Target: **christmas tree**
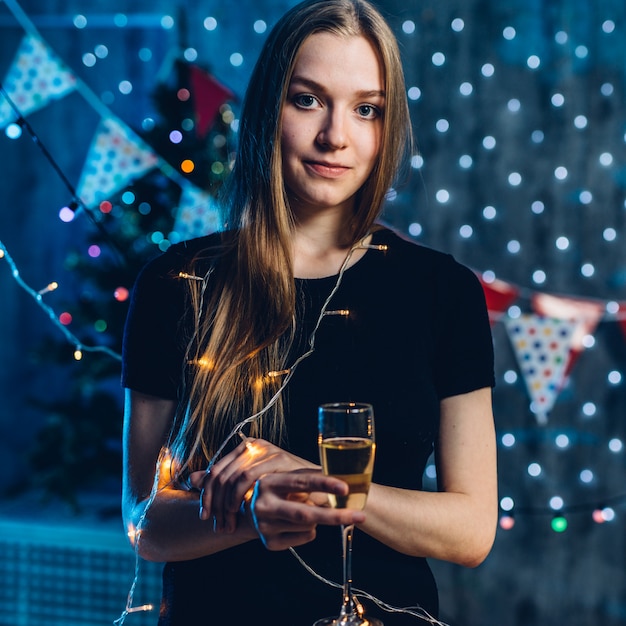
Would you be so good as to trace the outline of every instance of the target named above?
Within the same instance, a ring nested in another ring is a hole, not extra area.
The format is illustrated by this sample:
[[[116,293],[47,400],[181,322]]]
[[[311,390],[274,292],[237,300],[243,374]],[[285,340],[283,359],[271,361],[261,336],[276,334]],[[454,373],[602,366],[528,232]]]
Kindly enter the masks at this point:
[[[80,279],[80,293],[59,317],[59,321],[78,329],[75,334],[84,344],[106,346],[109,351],[85,354],[69,349],[67,343],[50,338],[42,344],[37,356],[38,360],[64,370],[71,385],[61,399],[35,401],[47,417],[28,455],[32,471],[28,480],[12,488],[15,493],[34,488],[77,507],[80,489],[114,478],[118,485],[121,472],[122,391],[119,384],[120,364],[119,358],[130,293],[135,277],[147,261],[177,242],[219,228],[220,222],[215,198],[232,166],[235,116],[228,102],[234,99],[233,94],[199,66],[178,59],[173,62],[168,81],[157,85],[153,93],[157,119],[147,118],[138,134],[159,157],[159,166],[91,208],[73,205],[71,219],[86,214],[92,223],[87,256],[75,249],[67,254],[65,266]]]

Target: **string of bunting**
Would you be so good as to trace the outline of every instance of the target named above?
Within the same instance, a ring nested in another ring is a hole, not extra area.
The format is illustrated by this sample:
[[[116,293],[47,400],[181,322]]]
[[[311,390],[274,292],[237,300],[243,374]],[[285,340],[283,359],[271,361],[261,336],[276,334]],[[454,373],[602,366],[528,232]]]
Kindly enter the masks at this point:
[[[128,126],[113,114],[88,86],[78,78],[48,45],[16,0],[4,0],[25,33],[4,81],[0,101],[0,129],[12,124],[24,125],[26,116],[76,90],[101,117],[96,130],[76,189],[68,181],[30,127],[27,128],[67,187],[71,197],[70,209],[80,210],[94,209],[103,201],[155,168],[179,185],[183,191],[178,209],[178,221],[181,227],[186,227],[185,236],[198,236],[200,228],[218,221],[216,206],[196,187],[150,147]],[[208,115],[214,116],[223,103],[235,95],[203,69],[192,65],[193,90],[203,97],[194,98],[198,132],[206,132]]]
[[[593,344],[593,335],[600,321],[618,323],[626,338],[626,302],[604,301],[556,295],[523,289],[511,283],[477,274],[483,287],[491,323],[503,322],[510,340],[531,401],[530,408],[539,424],[546,424],[549,413],[581,353]],[[519,307],[512,308],[521,297],[530,302],[530,312],[522,312]]]
[[[165,175],[176,182],[182,190],[174,228],[183,240],[214,231],[220,227],[220,213],[212,196],[191,183],[160,157],[122,121],[113,115],[100,99],[67,67],[44,40],[16,0],[4,1],[25,32],[4,80],[0,85],[0,129],[16,125],[21,129],[25,129],[64,184],[71,198],[68,207],[73,214],[84,213],[101,233],[116,255],[118,261],[124,261],[124,252],[108,234],[92,210],[100,203],[156,167]],[[100,116],[100,122],[91,143],[77,187],[73,185],[25,117],[74,91],[78,91]],[[72,334],[48,305],[43,302],[42,296],[53,289],[35,290],[23,280],[15,262],[4,244],[0,242],[0,257],[7,260],[13,277],[21,288],[31,295],[39,307],[75,348],[74,355],[77,360],[82,358],[83,352],[103,352],[119,361],[120,355],[106,347],[88,347]],[[200,67],[193,67],[193,86],[210,103],[209,112],[204,108],[196,107],[202,127],[198,132],[207,132],[207,115],[214,116],[222,104],[234,95]],[[51,283],[57,289],[58,283]]]

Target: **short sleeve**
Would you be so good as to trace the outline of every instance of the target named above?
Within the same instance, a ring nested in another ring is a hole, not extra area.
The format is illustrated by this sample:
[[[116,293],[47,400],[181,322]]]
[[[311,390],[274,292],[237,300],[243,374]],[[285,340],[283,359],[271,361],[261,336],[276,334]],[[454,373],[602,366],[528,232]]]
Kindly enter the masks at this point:
[[[438,310],[440,314],[437,321],[437,340],[435,360],[435,374],[437,389],[440,399],[495,385],[493,343],[483,289],[477,277],[471,270],[457,262],[447,254],[440,270],[441,274],[438,278],[439,302]]]
[[[166,253],[146,265],[140,273],[133,288],[124,334],[122,358],[122,386],[165,399],[176,399],[181,379],[183,351],[179,337],[178,328],[184,314],[184,293],[180,281],[174,278],[171,255]]]

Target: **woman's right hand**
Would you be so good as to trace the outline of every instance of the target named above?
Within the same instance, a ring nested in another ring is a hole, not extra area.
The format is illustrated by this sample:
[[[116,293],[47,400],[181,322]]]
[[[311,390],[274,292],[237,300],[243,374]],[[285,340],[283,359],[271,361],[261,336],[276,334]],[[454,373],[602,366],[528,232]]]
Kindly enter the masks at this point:
[[[362,512],[355,517],[355,511],[335,510],[328,507],[328,493],[345,494],[348,486],[341,480],[323,475],[319,467],[264,440],[248,438],[234,450],[215,463],[208,472],[196,472],[191,475],[191,485],[201,490],[200,517],[204,520],[211,520],[215,532],[233,533],[237,525],[237,516],[243,503],[247,501],[252,505],[247,508],[258,534],[269,549],[280,549],[309,541],[315,536],[315,527],[318,523],[336,525],[361,522],[363,518]]]
[[[297,470],[295,471],[270,473],[258,479],[255,483],[249,503],[244,502],[243,509],[244,514],[249,515],[260,539],[268,550],[282,550],[310,542],[315,538],[317,525],[345,525],[361,523],[365,520],[365,513],[350,509],[336,509],[329,507],[327,494],[346,495],[349,489],[346,483],[336,478],[324,475],[319,471]],[[321,505],[315,499],[321,495],[325,503]]]

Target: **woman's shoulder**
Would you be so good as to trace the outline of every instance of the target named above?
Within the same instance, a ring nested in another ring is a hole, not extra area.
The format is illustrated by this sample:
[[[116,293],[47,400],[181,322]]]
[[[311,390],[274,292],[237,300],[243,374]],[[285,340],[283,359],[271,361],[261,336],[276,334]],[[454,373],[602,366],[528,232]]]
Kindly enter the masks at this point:
[[[223,240],[222,233],[212,233],[212,234],[188,240],[172,245],[165,251],[147,262],[144,266],[140,275],[144,276],[165,277],[187,270],[194,262],[215,257],[223,247]]]
[[[394,259],[397,264],[404,266],[408,269],[416,268],[422,271],[428,268],[438,271],[452,271],[456,268],[467,268],[460,263],[450,254],[425,245],[412,240],[390,228],[386,227],[374,232],[374,244],[387,245],[387,251]]]

